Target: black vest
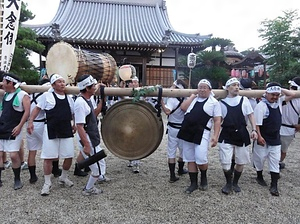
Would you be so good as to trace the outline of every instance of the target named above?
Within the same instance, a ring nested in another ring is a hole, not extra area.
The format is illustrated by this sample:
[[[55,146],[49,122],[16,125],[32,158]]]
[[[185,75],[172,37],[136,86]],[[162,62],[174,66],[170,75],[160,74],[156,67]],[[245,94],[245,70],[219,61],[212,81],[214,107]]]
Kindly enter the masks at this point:
[[[54,108],[49,110],[45,110],[46,114],[47,124],[48,135],[49,139],[64,138],[68,138],[73,137],[71,122],[72,118],[71,112],[68,100],[67,95],[65,95],[65,99],[59,99],[53,91],[53,95],[55,99],[55,106]]]
[[[274,146],[279,145],[281,144],[280,137],[281,118],[282,118],[279,106],[277,108],[273,108],[266,104],[269,110],[269,115],[267,118],[263,119],[263,123],[262,126],[258,126],[260,127],[260,131],[262,136],[265,140],[267,144],[267,145]]]
[[[208,99],[204,100],[206,101],[200,102],[196,102],[190,113],[186,114],[183,121],[182,126],[179,131],[177,137],[188,142],[194,143],[200,145],[202,140],[204,129],[210,130],[211,129],[206,126],[209,120],[213,116],[209,116],[203,109],[204,105],[207,101]]]
[[[0,119],[0,139],[13,140],[16,138],[10,134],[12,134],[12,131],[20,122],[25,111],[21,112],[14,110],[13,106],[13,102],[18,93],[15,93],[10,101],[6,101],[3,98],[2,105],[3,110]]]
[[[99,145],[100,143],[100,136],[98,126],[98,121],[96,116],[94,112],[94,109],[92,105],[91,101],[86,100],[84,97],[82,97],[87,103],[91,109],[91,112],[87,115],[85,119],[86,123],[85,122],[84,128],[90,139],[93,146],[95,147]]]
[[[247,126],[245,118],[242,111],[242,105],[244,97],[242,97],[238,105],[234,106],[232,106],[228,105],[225,101],[221,100],[221,102],[225,105],[227,109],[227,113],[223,121],[222,126],[221,124],[222,128],[219,138],[218,142],[221,143],[224,141],[226,143],[238,146],[243,146],[243,145],[247,146],[251,143],[250,141],[250,137],[246,127]]]

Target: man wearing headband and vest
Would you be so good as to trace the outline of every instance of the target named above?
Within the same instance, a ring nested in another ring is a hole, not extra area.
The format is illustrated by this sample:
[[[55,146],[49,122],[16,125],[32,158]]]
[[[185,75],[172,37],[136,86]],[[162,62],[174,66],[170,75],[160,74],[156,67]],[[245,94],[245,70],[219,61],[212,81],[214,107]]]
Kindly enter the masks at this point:
[[[201,173],[201,179],[199,189],[204,191],[208,189],[207,173],[208,165],[208,150],[210,146],[212,147],[216,146],[220,130],[221,114],[221,109],[219,103],[213,96],[211,83],[206,79],[202,79],[198,84],[197,95],[193,94],[185,101],[182,103],[181,108],[185,113],[184,119],[180,130],[177,137],[183,140],[183,160],[188,163],[188,168],[191,184],[185,191],[188,195],[198,188],[198,169]],[[213,125],[214,132],[212,138],[209,134]]]
[[[86,158],[90,155],[93,155],[98,152],[102,150],[100,146],[100,135],[98,127],[97,116],[101,112],[102,106],[102,101],[97,105],[94,104],[96,103],[90,99],[94,94],[96,90],[96,85],[97,81],[90,75],[81,75],[77,81],[77,86],[79,87],[80,93],[75,102],[74,106],[75,122],[77,127],[77,131],[79,139],[79,144],[80,150],[84,158]],[[98,179],[101,174],[100,161],[90,165],[91,173],[89,179],[85,187],[82,192],[83,196],[97,195],[103,192],[94,186],[95,183]]]
[[[20,89],[19,86],[21,83],[19,77],[13,74],[5,73],[3,75],[3,87],[5,94],[2,101],[1,106],[2,113],[0,119],[0,187],[2,186],[1,177],[1,171],[4,170],[3,157],[3,152],[9,152],[11,159],[12,163],[12,167],[14,174],[14,189],[17,190],[23,187],[23,185],[20,179],[21,164],[21,160],[19,152],[22,143],[23,135],[21,132],[24,124],[28,118],[30,111],[30,100],[28,94]]]
[[[280,84],[275,82],[267,84],[266,93],[262,99],[255,108],[254,113],[256,124],[256,128],[258,135],[257,141],[254,143],[253,154],[253,161],[257,172],[257,176],[256,181],[262,186],[267,186],[262,174],[264,166],[264,163],[267,159],[269,163],[269,169],[271,176],[271,184],[270,191],[271,195],[275,196],[279,196],[278,187],[279,171],[279,164],[281,152],[280,129],[282,122],[282,102],[291,100],[294,97],[295,93],[286,89],[281,88]],[[281,94],[285,94],[281,96]]]
[[[222,189],[222,193],[227,195],[231,193],[232,189],[236,192],[242,191],[238,185],[238,182],[242,173],[244,165],[250,163],[250,152],[249,147],[250,143],[250,139],[256,139],[257,137],[256,127],[252,107],[247,97],[239,96],[240,82],[235,78],[231,78],[226,83],[224,89],[227,89],[227,97],[221,100],[220,101],[223,121],[221,126],[222,128],[219,138],[219,154],[220,160],[226,180],[226,185]],[[250,135],[246,127],[247,125],[245,117],[247,115],[252,128]],[[233,153],[235,156],[236,165],[232,174],[231,165]],[[231,179],[233,174],[233,180]]]
[[[179,153],[178,164],[179,168],[178,171],[178,175],[182,175],[188,172],[182,168],[185,166],[182,158],[182,141],[177,136],[183,120],[184,118],[184,111],[180,107],[185,97],[180,98],[180,97],[174,98],[176,97],[171,97],[167,99],[166,105],[162,99],[161,101],[162,109],[168,117],[167,129],[168,139],[168,144],[167,148],[168,152],[168,164],[170,173],[170,177],[169,182],[172,183],[180,179],[175,175],[176,153],[177,149],[179,149]],[[172,85],[171,89],[183,89],[188,88],[186,84],[182,79],[177,79]]]
[[[41,158],[44,159],[44,176],[45,182],[41,191],[41,196],[49,196],[52,183],[51,184],[52,161],[58,158],[64,159],[61,176],[59,178],[59,184],[63,186],[71,187],[75,184],[68,179],[68,170],[70,169],[74,155],[73,133],[75,133],[76,129],[75,125],[72,126],[71,121],[73,119],[74,109],[74,102],[72,98],[65,93],[65,81],[63,77],[57,74],[50,75],[50,81],[53,91],[45,92],[41,97],[41,99],[31,113],[27,129],[29,134],[33,133],[34,126],[33,122],[41,110],[44,110],[46,114],[46,123],[44,128]]]
[[[282,110],[282,124],[280,129],[281,149],[281,156],[279,166],[280,169],[284,169],[285,165],[284,160],[286,156],[288,148],[295,137],[296,132],[299,132],[300,130],[299,118],[300,114],[300,98],[296,98],[289,101],[283,101]],[[296,77],[289,81],[290,89],[291,90],[300,90],[300,77]]]

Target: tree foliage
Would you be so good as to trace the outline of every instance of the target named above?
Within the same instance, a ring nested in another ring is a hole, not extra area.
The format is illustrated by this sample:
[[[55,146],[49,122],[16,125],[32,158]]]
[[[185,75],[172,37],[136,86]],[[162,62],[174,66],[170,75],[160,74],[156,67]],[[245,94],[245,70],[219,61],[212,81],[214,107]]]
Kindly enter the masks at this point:
[[[268,56],[267,64],[270,65],[269,72],[271,80],[279,82],[283,84],[287,83],[288,80],[296,76],[300,76],[300,61],[299,63],[300,55],[300,27],[295,27],[295,25],[299,19],[297,11],[289,11],[283,12],[285,16],[280,16],[272,20],[266,20],[261,23],[263,27],[259,30],[260,36],[266,43],[260,49],[264,54]]]
[[[20,17],[20,21],[14,54],[14,55],[10,72],[14,73],[20,76],[22,80],[28,84],[37,84],[39,78],[39,74],[37,70],[34,66],[29,59],[30,53],[31,51],[38,52],[42,52],[46,48],[42,44],[37,41],[37,37],[34,31],[29,28],[22,27],[20,23],[25,22],[34,18],[34,15],[27,9],[27,5],[22,2],[21,9]]]

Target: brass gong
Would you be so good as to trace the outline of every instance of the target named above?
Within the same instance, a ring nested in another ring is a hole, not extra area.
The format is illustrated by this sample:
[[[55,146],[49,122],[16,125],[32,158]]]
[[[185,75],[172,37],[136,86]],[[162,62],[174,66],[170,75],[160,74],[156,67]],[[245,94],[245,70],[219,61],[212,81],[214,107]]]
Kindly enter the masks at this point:
[[[118,157],[127,160],[133,160],[145,158],[154,152],[160,144],[163,136],[163,125],[162,118],[157,116],[156,110],[148,103],[143,101],[133,102],[132,99],[126,99],[116,103],[108,110],[101,123],[101,133],[104,143],[108,150]]]

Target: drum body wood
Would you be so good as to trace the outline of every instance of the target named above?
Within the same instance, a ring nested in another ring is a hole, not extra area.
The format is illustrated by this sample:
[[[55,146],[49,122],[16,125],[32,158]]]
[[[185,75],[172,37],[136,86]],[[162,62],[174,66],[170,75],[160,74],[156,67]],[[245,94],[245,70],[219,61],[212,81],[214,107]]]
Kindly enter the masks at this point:
[[[105,145],[113,154],[120,158],[128,160],[133,160],[145,158],[154,152],[160,144],[162,139],[164,130],[163,125],[162,118],[157,117],[156,111],[150,104],[143,101],[133,102],[132,99],[125,99],[115,104],[108,110],[101,123],[101,134]]]
[[[46,66],[47,72],[49,76],[54,73],[62,75],[65,79],[67,83],[71,84],[75,84],[78,77],[84,74],[89,74],[93,76],[97,81],[101,81],[105,83],[110,83],[116,73],[117,65],[113,57],[107,53],[95,53],[84,50],[77,49],[73,48],[70,44],[64,42],[60,42],[53,45],[50,49],[47,55],[46,60]]]

